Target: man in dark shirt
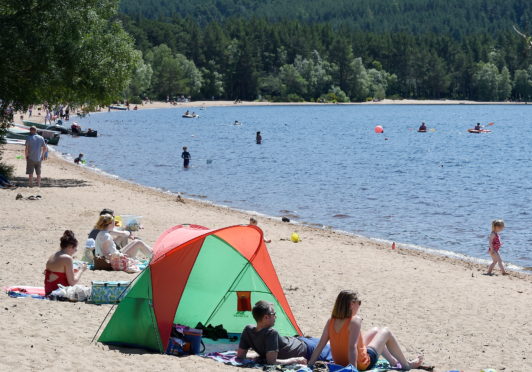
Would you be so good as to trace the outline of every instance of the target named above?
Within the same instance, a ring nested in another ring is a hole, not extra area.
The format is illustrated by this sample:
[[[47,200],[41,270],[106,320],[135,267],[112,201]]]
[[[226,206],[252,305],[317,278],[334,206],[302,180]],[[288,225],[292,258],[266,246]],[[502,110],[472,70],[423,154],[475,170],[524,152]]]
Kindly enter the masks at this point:
[[[183,147],[183,151],[181,156],[183,160],[183,164],[184,168],[188,168],[191,157],[190,153],[188,152],[187,147]]]
[[[281,336],[273,327],[275,323],[276,314],[272,304],[265,301],[259,301],[254,306],[252,312],[253,316],[257,323],[257,326],[247,325],[242,333],[237,354],[237,358],[244,359],[249,349],[253,349],[259,356],[260,361],[269,364],[279,364],[283,365],[294,364],[306,364],[310,358],[319,341],[319,338],[294,337]],[[332,361],[329,345],[326,345],[320,356],[319,360],[328,361]]]

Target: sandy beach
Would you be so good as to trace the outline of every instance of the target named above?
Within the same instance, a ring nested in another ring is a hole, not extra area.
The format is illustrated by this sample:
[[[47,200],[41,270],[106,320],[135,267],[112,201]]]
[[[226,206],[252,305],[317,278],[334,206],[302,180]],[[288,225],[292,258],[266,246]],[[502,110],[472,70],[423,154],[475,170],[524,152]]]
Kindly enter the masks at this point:
[[[361,295],[363,303],[361,310],[365,329],[375,326],[387,326],[396,334],[408,357],[423,353],[427,364],[436,366],[436,371],[479,371],[483,368],[520,372],[532,371],[532,316],[532,275],[513,273],[509,276],[484,277],[485,267],[444,257],[399,248],[393,251],[389,245],[368,239],[305,226],[283,223],[278,219],[259,218],[259,225],[272,242],[268,248],[282,285],[299,325],[305,334],[318,337],[330,313],[336,294],[343,289],[356,289]],[[58,249],[60,237],[65,229],[72,229],[83,243],[102,208],[112,208],[118,214],[142,215],[144,228],[138,235],[151,246],[166,228],[183,223],[194,223],[214,228],[247,223],[249,214],[192,200],[184,204],[176,202],[176,196],[109,177],[69,162],[52,153],[51,158],[43,163],[43,184],[41,188],[26,188],[25,161],[16,157],[23,154],[23,146],[9,145],[5,147],[4,161],[15,166],[16,183],[22,186],[14,190],[1,190],[0,241],[0,286],[21,285],[42,286],[44,265],[48,257]],[[0,297],[0,335],[3,340],[0,362],[3,370],[168,370],[190,371],[239,370],[197,357],[179,358],[89,343],[111,306],[10,298],[3,293]],[[86,271],[80,284],[89,285],[92,280],[131,280],[135,276],[121,272]],[[295,230],[304,241],[296,244],[287,240]],[[155,103],[141,108],[176,107],[166,103]],[[203,102],[190,102],[177,107],[199,107]],[[212,105],[233,105],[233,102],[205,102]],[[42,195],[42,200],[27,200],[28,195]],[[24,200],[14,200],[18,192],[24,196]]]

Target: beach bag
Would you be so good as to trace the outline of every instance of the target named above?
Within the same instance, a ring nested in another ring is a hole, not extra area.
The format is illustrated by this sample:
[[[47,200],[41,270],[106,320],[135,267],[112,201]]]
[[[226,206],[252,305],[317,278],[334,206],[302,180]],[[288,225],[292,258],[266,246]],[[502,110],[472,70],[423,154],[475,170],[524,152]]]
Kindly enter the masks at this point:
[[[140,270],[137,265],[137,261],[126,256],[122,254],[113,254],[110,259],[110,263],[112,270],[117,271],[122,271],[126,272],[131,273],[139,272]]]
[[[110,263],[103,257],[99,256],[95,256],[94,259],[94,263],[93,270],[97,270],[112,271],[113,269]]]
[[[166,353],[172,355],[180,356],[187,355],[196,355],[205,352],[205,346],[202,340],[202,330],[192,328],[178,324],[173,324],[172,330],[170,339]]]
[[[206,326],[204,326],[200,321],[196,326],[195,328],[202,331],[202,336],[216,341],[216,340],[221,339],[230,339],[230,338],[227,331],[223,326],[222,324],[218,325],[214,327],[210,324]]]
[[[50,299],[58,300],[62,300],[76,302],[82,302],[86,301],[90,298],[91,294],[91,288],[81,285],[68,286],[64,286],[58,283],[58,289],[54,290],[49,296]]]
[[[115,304],[119,303],[122,298],[126,295],[129,288],[130,281],[92,281],[92,288],[90,302],[97,304]]]

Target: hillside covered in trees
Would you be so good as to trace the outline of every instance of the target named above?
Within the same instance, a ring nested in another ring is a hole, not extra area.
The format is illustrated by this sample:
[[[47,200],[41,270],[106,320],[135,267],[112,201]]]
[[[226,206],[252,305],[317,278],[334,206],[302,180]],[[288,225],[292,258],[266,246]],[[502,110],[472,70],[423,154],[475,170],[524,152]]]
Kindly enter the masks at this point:
[[[469,1],[445,0],[338,0],[334,2],[323,0],[194,0],[122,0],[120,17],[126,29],[135,39],[137,47],[143,52],[144,59],[128,92],[130,98],[145,95],[160,98],[179,95],[190,95],[195,98],[240,99],[355,101],[387,97],[490,100],[529,100],[532,95],[532,51],[526,40],[513,31],[513,24],[529,34],[532,29],[532,2],[520,0],[473,0]]]

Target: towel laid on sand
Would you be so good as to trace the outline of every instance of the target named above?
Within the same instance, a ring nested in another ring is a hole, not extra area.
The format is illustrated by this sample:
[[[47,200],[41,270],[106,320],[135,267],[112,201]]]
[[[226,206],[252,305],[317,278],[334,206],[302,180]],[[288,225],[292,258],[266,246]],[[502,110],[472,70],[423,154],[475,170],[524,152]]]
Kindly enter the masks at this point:
[[[25,297],[37,299],[47,299],[45,296],[45,291],[44,287],[19,286],[13,286],[9,287],[3,287],[3,289],[9,296],[14,298]]]
[[[236,351],[227,351],[225,352],[218,352],[201,355],[202,357],[207,358],[229,365],[246,368],[254,368],[261,369],[265,371],[303,372],[307,372],[314,371],[305,365],[298,365],[278,366],[264,365],[257,363],[253,360],[249,359],[241,360],[236,361]],[[328,364],[322,362],[318,362],[315,367],[314,372],[318,371],[323,372],[358,372],[357,368],[350,365],[346,367],[330,363]],[[368,371],[375,372],[396,371],[400,371],[400,368],[391,367],[389,363],[384,359],[381,358],[376,364],[374,368]],[[419,367],[424,370],[432,370],[434,367]],[[320,364],[318,368],[318,363]]]
[[[202,356],[228,365],[239,367],[261,369],[265,371],[274,371],[297,372],[307,372],[312,371],[308,366],[302,365],[274,366],[264,365],[257,363],[253,360],[249,359],[241,360],[236,360],[236,351],[226,351],[228,352],[210,353]],[[345,367],[333,364],[328,364],[326,369],[330,372],[357,372],[357,369],[351,366]],[[376,372],[392,371],[398,369],[391,368],[387,360],[381,359],[371,371]]]
[[[228,352],[215,353],[211,353],[203,355],[202,356],[228,365],[237,366],[235,367],[253,368],[261,369],[265,371],[274,371],[297,372],[311,372],[312,370],[306,366],[299,365],[277,366],[272,366],[264,365],[257,363],[253,360],[249,359],[240,360],[236,360],[236,351],[226,351]]]

